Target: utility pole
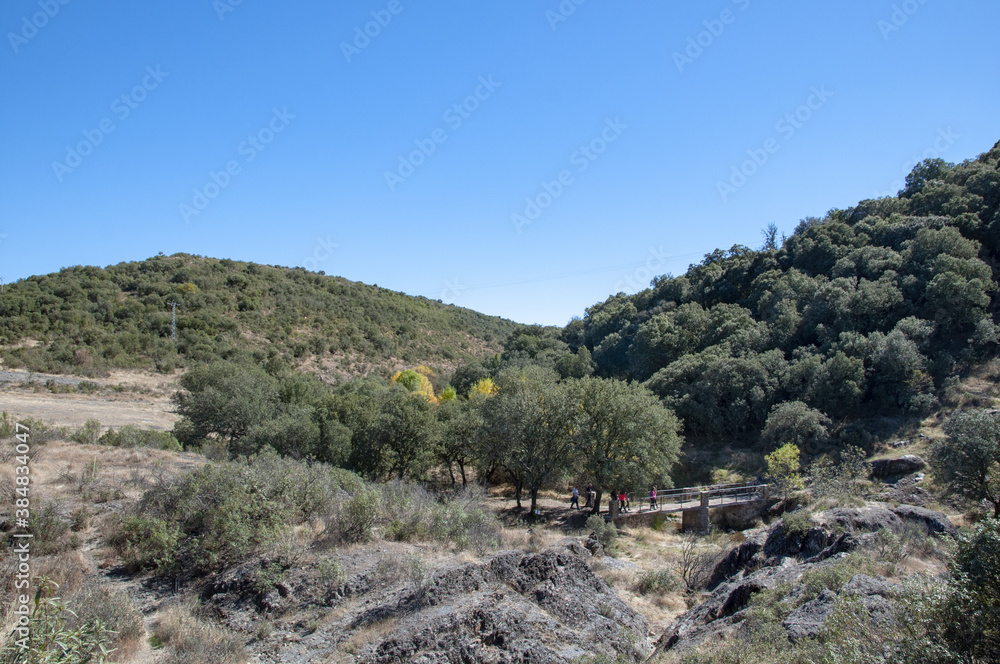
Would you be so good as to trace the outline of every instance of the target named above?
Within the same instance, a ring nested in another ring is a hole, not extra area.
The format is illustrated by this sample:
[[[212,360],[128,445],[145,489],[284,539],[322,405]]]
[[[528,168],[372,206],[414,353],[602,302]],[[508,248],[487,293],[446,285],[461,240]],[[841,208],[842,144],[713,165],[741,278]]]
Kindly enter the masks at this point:
[[[171,336],[171,340],[176,342],[176,309],[177,303],[175,302],[168,303],[172,306],[172,313]]]

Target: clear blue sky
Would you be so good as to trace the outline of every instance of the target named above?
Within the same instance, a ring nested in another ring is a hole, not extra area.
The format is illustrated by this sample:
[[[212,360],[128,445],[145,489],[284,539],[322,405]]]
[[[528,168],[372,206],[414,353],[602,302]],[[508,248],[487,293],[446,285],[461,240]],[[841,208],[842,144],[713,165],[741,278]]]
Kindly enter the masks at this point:
[[[1000,137],[1000,53],[995,45],[1000,6],[995,0],[851,0],[835,3],[714,0],[698,3],[592,0],[502,2],[371,0],[360,2],[191,0],[157,3],[92,3],[70,0],[6,0],[0,8],[3,140],[0,155],[0,274],[7,282],[77,264],[103,265],[179,252],[306,267],[527,322],[560,324],[616,291],[638,291],[656,273],[679,273],[710,249],[760,244],[760,230],[771,222],[790,233],[799,219],[898,189],[911,159],[937,151],[951,162],[988,150]],[[530,210],[526,197],[548,207]],[[732,176],[741,165],[751,177]]]

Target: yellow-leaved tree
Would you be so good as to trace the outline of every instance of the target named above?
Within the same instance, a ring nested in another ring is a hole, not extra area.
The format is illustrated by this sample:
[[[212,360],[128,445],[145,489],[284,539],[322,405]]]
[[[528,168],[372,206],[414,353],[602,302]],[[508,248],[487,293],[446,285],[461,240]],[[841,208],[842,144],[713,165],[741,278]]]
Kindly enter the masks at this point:
[[[473,384],[469,391],[470,396],[491,397],[497,394],[498,389],[491,377],[485,377]]]
[[[391,377],[390,381],[390,385],[399,384],[406,388],[410,393],[423,395],[430,403],[437,404],[438,400],[434,393],[433,385],[427,375],[418,371],[420,369],[430,370],[425,367],[420,367],[413,369],[398,372]]]

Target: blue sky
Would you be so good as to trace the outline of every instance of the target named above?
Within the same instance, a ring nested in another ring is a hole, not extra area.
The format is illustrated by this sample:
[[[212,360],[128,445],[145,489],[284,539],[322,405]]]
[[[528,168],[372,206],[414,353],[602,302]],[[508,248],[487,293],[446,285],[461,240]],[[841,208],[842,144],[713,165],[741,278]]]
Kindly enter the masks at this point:
[[[1000,54],[994,45],[1000,5],[992,0],[850,0],[834,3],[717,0],[695,3],[593,0],[502,2],[371,0],[344,3],[184,0],[168,3],[87,3],[80,0],[6,0],[0,10],[4,137],[0,154],[0,276],[10,281],[76,264],[104,265],[179,252],[306,267],[527,322],[560,324],[616,291],[635,292],[655,274],[679,273],[711,249],[760,244],[760,230],[772,222],[789,234],[799,219],[898,189],[913,159],[936,155],[957,162],[988,150],[1000,137]]]

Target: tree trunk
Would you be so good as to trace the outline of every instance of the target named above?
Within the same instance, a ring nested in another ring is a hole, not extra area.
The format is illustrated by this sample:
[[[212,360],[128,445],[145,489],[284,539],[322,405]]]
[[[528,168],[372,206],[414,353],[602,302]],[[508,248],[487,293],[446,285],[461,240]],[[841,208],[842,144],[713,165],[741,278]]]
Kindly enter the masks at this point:
[[[463,487],[467,487],[467,479],[464,461],[459,461],[459,467],[461,475]]]
[[[1000,520],[1000,500],[999,500],[994,503],[994,518]]]
[[[523,484],[523,480],[515,480],[515,493],[516,505],[518,509],[522,509],[521,497]]]
[[[591,514],[600,514],[600,506],[603,493],[601,489],[595,489],[594,503],[592,507]]]
[[[453,464],[449,461],[448,468],[452,486],[453,488],[456,484],[456,480],[455,476],[453,472]]]
[[[530,489],[530,497],[531,501],[530,505],[530,509],[532,517],[534,517],[536,512],[537,507],[537,503],[538,487],[532,486]]]

